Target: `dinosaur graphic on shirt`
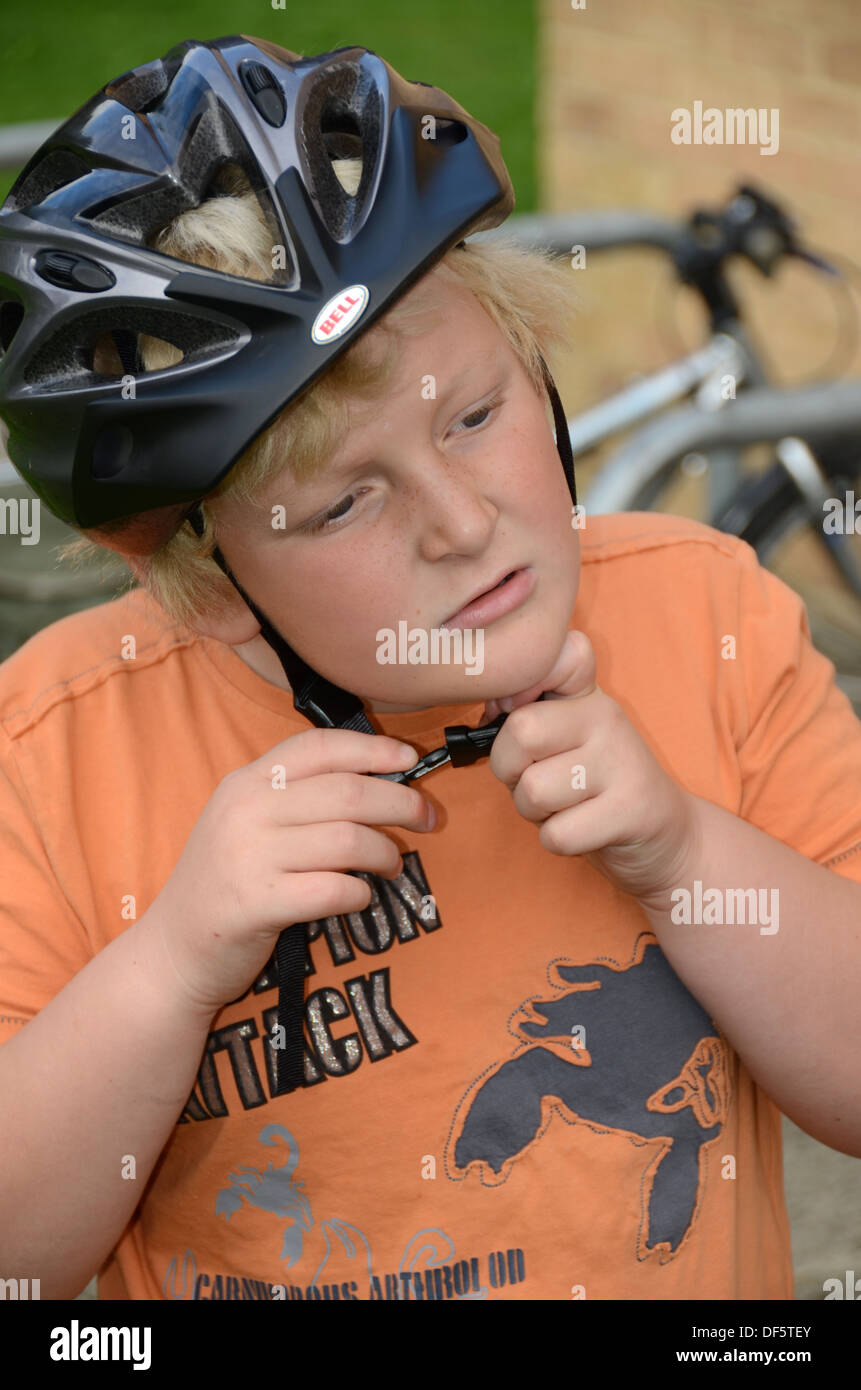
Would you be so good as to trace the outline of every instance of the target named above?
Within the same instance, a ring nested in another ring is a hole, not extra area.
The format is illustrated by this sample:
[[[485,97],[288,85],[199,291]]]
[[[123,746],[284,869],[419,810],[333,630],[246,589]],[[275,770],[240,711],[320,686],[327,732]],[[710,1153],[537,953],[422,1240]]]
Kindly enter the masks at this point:
[[[474,1173],[484,1185],[495,1186],[510,1179],[518,1162],[533,1144],[540,1143],[555,1114],[568,1123],[585,1124],[598,1134],[621,1130],[641,1141],[660,1141],[660,1151],[648,1144],[642,1186],[644,1205],[639,1258],[655,1252],[662,1263],[674,1256],[693,1224],[704,1171],[703,1146],[719,1135],[728,1111],[728,1050],[713,1022],[680,980],[657,943],[645,934],[638,941],[639,954],[631,965],[551,963],[560,981],[556,998],[525,1000],[514,1016],[514,1034],[522,1044],[516,1054],[497,1063],[473,1082],[457,1109],[446,1156],[448,1177],[461,1181]]]

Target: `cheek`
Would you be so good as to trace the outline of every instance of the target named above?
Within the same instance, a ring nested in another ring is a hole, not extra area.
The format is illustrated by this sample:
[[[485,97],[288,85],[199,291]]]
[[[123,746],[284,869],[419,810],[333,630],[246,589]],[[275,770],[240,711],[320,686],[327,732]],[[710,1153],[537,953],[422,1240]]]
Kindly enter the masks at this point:
[[[395,557],[376,557],[370,566],[367,545],[352,555],[347,547],[323,547],[316,556],[310,546],[300,559],[287,566],[280,582],[284,594],[290,596],[281,604],[285,620],[295,632],[310,635],[325,633],[327,639],[348,647],[356,642],[366,642],[368,632],[374,633],[384,621],[388,623],[393,603],[404,593],[405,583]]]
[[[573,503],[563,465],[552,436],[548,432],[542,417],[538,418],[531,447],[518,451],[518,465],[509,502],[524,530],[534,539],[539,538],[541,561],[545,569],[567,588],[578,585],[580,560],[579,532],[573,524]]]
[[[562,463],[552,438],[545,439],[544,434],[535,434],[533,444],[523,442],[511,464],[509,475],[512,503],[517,508],[518,516],[528,524],[539,526],[545,533],[558,536],[570,525],[572,502]]]

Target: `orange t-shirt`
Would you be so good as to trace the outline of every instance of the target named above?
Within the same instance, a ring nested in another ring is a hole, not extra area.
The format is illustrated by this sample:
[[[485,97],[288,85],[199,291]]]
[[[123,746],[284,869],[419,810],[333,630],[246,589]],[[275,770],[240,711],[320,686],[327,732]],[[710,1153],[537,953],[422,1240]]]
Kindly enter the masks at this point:
[[[305,1085],[275,1099],[277,985],[274,964],[214,1019],[195,1087],[142,1202],[100,1275],[101,1297],[142,1299],[658,1299],[792,1299],[794,1278],[783,1189],[780,1113],[670,966],[641,908],[582,858],[548,854],[484,759],[467,768],[442,767],[419,783],[440,809],[437,830],[419,836],[391,826],[407,847],[399,880],[371,879],[376,895],[367,911],[312,924],[306,992]],[[139,589],[43,629],[0,667],[0,1042],[23,1025],[124,928],[118,904],[132,892],[140,915],[160,892],[205,804],[222,777],[311,725],[294,711],[291,695],[252,671],[230,647],[177,626]],[[582,533],[582,579],[571,623],[592,639],[600,688],[617,700],[667,770],[685,789],[725,807],[817,862],[861,884],[861,728],[827,661],[811,645],[803,603],[741,542],[685,518],[633,513],[589,518]],[[425,752],[442,744],[445,724],[480,722],[484,702],[372,717],[377,727]],[[736,659],[722,656],[724,635],[736,636]],[[136,636],[136,658],[122,658],[127,635]],[[571,1040],[585,1026],[585,1049]]]

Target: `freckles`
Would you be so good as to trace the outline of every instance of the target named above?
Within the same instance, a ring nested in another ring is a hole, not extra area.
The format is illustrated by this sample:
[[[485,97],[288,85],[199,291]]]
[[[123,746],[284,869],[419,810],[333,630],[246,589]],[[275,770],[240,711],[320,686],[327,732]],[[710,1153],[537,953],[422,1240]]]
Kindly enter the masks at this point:
[[[565,498],[570,497],[558,454],[546,458],[533,452],[524,461],[516,476],[518,505],[523,511],[545,521],[558,512],[563,489]]]
[[[390,625],[393,611],[405,617],[405,596],[410,590],[403,566],[397,563],[392,552],[396,550],[395,546],[372,547],[365,545],[358,549],[350,562],[339,566],[336,576],[321,573],[320,578],[346,629],[361,641],[366,631],[376,632],[379,627]]]

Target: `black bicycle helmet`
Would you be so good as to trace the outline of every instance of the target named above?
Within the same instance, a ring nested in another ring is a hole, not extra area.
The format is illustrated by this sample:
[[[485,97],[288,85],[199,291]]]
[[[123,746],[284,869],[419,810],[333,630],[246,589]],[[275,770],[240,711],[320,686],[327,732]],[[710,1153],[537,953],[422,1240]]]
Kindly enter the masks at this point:
[[[17,470],[53,514],[106,547],[127,555],[151,555],[187,521],[201,534],[199,506],[286,405],[312,382],[450,249],[471,233],[503,223],[515,202],[497,136],[433,84],[405,80],[376,52],[353,45],[306,58],[262,39],[233,35],[208,42],[189,40],[107,84],[41,146],[17,179],[0,210],[0,415],[8,427],[8,453]],[[239,166],[257,196],[285,265],[265,284],[181,261],[152,250],[147,243],[179,214],[213,196],[225,165]],[[282,664],[298,711],[316,725],[376,732],[359,698],[318,675],[291,649],[237,580],[216,547],[213,557],[248,605]],[[279,1022],[286,1030],[289,1048],[279,1061],[277,1095],[302,1085],[305,932],[283,931],[278,944]],[[405,773],[375,774],[405,783],[447,762],[464,766],[487,753],[505,715],[483,728],[446,727],[446,743]],[[546,364],[541,364],[555,419],[557,446],[573,503],[577,502],[570,442],[562,405]],[[163,339],[184,353],[177,365],[145,373],[137,346],[140,333]],[[94,348],[111,333],[124,369],[136,379],[131,398],[120,380],[94,370]],[[354,195],[346,193],[331,167],[338,157],[361,157],[361,177]]]

